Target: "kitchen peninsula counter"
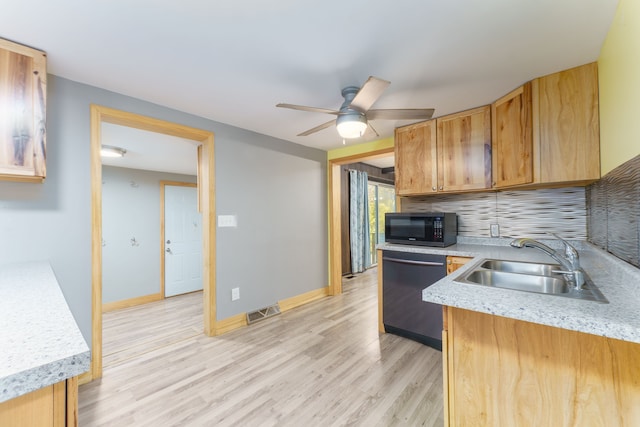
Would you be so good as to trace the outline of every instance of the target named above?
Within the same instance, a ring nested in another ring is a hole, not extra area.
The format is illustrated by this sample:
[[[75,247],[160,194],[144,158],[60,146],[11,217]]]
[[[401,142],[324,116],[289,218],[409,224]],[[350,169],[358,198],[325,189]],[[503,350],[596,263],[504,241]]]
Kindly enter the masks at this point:
[[[67,380],[89,370],[90,351],[71,313],[53,272],[48,262],[30,262],[0,266],[0,380],[0,403]]]

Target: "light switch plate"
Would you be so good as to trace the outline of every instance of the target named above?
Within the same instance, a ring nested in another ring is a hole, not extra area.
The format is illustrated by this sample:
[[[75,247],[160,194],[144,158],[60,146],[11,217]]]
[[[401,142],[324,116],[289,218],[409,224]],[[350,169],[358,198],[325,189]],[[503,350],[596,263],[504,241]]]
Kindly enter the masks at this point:
[[[219,228],[228,227],[237,227],[237,217],[234,215],[218,215],[218,226]]]
[[[235,287],[237,288],[232,288],[231,293],[231,300],[234,301],[238,300],[240,298],[239,289],[239,288]]]
[[[499,224],[491,224],[490,227],[490,231],[491,237],[500,237]]]

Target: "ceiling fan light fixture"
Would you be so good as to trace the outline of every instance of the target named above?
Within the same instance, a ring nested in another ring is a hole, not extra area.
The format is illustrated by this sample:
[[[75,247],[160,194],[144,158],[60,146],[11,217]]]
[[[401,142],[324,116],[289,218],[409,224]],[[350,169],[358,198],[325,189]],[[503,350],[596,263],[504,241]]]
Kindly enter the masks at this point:
[[[122,157],[128,152],[124,149],[119,147],[106,145],[102,145],[101,148],[100,153],[101,157],[108,157],[113,158]]]
[[[357,138],[363,136],[367,128],[367,121],[364,115],[358,112],[354,112],[341,115],[339,115],[336,121],[336,127],[339,134],[342,138],[349,139]]]

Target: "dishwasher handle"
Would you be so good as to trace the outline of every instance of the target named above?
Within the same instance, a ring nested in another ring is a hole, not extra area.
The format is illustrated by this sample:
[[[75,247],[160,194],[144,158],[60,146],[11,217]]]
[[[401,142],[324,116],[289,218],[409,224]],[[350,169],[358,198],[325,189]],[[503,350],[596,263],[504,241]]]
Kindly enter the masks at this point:
[[[434,262],[423,261],[409,260],[395,258],[387,257],[383,257],[383,261],[388,261],[403,264],[417,265],[424,266],[444,266],[444,263]]]

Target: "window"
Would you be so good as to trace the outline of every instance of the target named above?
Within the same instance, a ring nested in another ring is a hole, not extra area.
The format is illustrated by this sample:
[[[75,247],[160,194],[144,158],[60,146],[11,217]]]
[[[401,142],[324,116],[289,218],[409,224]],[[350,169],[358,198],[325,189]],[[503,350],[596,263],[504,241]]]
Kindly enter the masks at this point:
[[[370,181],[369,180],[368,185],[369,219],[370,239],[369,257],[372,265],[377,264],[376,251],[376,245],[385,241],[385,213],[390,212],[395,212],[395,190],[393,186]]]

